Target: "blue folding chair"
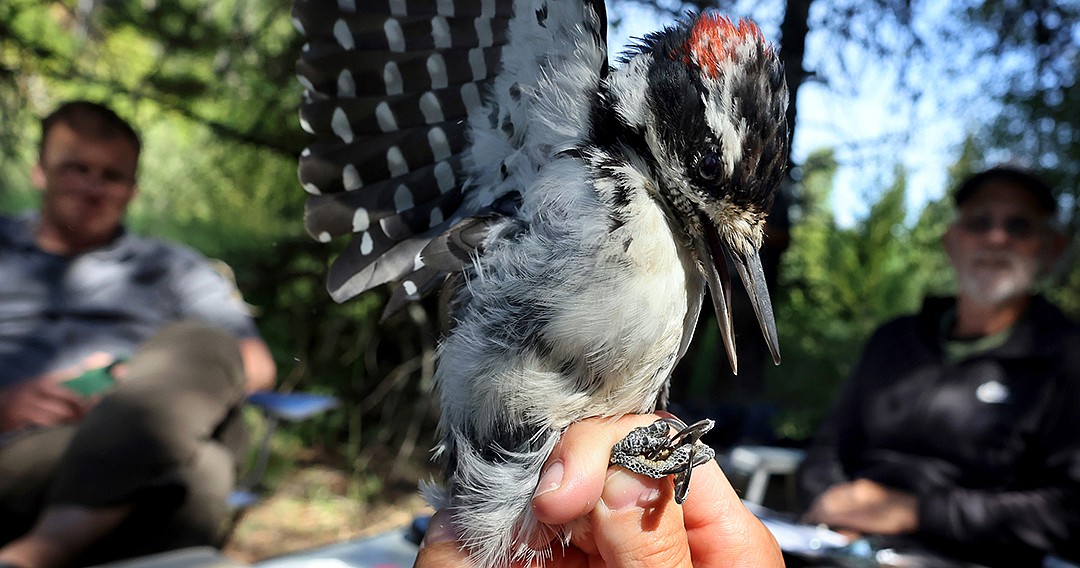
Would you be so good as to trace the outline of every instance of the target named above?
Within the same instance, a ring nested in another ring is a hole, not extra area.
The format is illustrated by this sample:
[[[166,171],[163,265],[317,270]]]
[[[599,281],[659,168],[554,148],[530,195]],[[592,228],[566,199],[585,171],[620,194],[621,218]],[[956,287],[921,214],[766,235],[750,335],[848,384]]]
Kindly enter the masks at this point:
[[[303,421],[339,406],[340,402],[336,397],[302,392],[285,393],[269,391],[258,391],[247,396],[247,404],[259,409],[266,418],[265,429],[259,441],[255,462],[239,482],[228,498],[228,503],[231,513],[230,523],[222,538],[222,543],[228,540],[244,512],[259,501],[261,497],[258,492],[258,487],[267,469],[271,452],[271,440],[278,426],[282,421],[295,423]]]

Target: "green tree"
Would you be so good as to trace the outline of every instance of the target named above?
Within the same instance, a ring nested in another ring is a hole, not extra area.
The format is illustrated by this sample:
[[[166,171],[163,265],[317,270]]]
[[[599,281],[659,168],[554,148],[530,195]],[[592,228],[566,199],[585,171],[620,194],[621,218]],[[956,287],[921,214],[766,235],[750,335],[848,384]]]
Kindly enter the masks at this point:
[[[830,150],[812,154],[805,164],[804,195],[801,220],[792,228],[792,245],[784,257],[776,310],[785,363],[771,370],[769,381],[771,394],[783,408],[777,425],[780,435],[798,440],[809,436],[823,417],[840,384],[845,379],[870,333],[883,321],[917,308],[925,292],[943,287],[940,268],[945,263],[938,242],[947,221],[940,203],[929,204],[914,225],[907,224],[906,179],[901,171],[892,184],[871,207],[868,216],[851,227],[840,227],[827,205],[837,164]]]

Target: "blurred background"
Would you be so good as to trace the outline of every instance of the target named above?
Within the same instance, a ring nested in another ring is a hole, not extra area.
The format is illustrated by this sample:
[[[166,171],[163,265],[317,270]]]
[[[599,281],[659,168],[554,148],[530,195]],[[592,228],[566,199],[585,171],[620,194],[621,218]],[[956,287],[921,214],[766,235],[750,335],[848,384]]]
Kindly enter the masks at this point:
[[[323,288],[327,262],[345,242],[323,245],[309,238],[302,227],[304,193],[296,180],[296,157],[307,142],[296,117],[301,91],[292,71],[302,42],[290,23],[290,0],[3,0],[0,4],[0,210],[13,213],[36,203],[27,173],[36,156],[39,117],[67,98],[89,98],[107,103],[142,129],[141,190],[128,221],[134,230],[187,243],[231,266],[281,369],[280,389],[334,394],[345,403],[338,409],[278,433],[266,487],[272,496],[245,517],[231,543],[232,554],[248,561],[402,524],[422,505],[415,495],[416,480],[430,476],[429,450],[437,417],[432,385],[437,316],[431,299],[379,322],[386,291],[377,290],[337,306]],[[771,443],[797,446],[813,433],[870,330],[891,316],[916,309],[925,293],[949,293],[950,273],[937,243],[950,217],[949,187],[968,172],[1004,161],[1042,169],[1062,193],[1063,215],[1073,240],[1065,262],[1047,284],[1047,293],[1075,316],[1080,316],[1080,271],[1076,233],[1080,212],[1080,0],[778,0],[701,2],[609,0],[613,59],[632,38],[670,22],[688,9],[714,8],[757,20],[767,38],[779,44],[792,90],[793,147],[790,174],[774,220],[778,239],[773,296],[784,362],[750,379]],[[713,372],[726,366],[713,327],[702,325],[697,348],[684,363],[675,393],[720,392]]]

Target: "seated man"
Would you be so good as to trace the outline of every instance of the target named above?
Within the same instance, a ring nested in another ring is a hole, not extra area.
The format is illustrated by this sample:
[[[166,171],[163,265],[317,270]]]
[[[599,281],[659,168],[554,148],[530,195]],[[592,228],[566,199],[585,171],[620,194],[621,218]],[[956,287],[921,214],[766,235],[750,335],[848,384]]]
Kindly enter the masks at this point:
[[[1064,239],[1055,227],[1056,202],[1047,183],[1021,169],[998,167],[970,177],[954,193],[958,216],[942,239],[959,284],[955,299],[928,298],[920,313],[886,323],[872,336],[840,397],[798,472],[799,487],[810,506],[803,520],[856,534],[890,535],[884,541],[906,542],[939,554],[991,566],[1039,566],[1046,554],[1080,560],[1080,328],[1033,289],[1037,278],[1051,268],[1063,249]]]
[[[275,364],[233,286],[192,250],[126,233],[120,221],[136,192],[136,167],[141,144],[134,130],[107,107],[83,101],[65,104],[44,120],[38,160],[31,177],[42,193],[40,211],[20,217],[0,217],[0,545],[0,565],[42,568],[94,562],[213,542],[227,512],[226,498],[236,476],[235,452],[223,440],[239,423],[233,419],[246,391],[273,387]],[[69,381],[84,371],[125,360],[108,371],[116,383],[101,393],[76,392]]]

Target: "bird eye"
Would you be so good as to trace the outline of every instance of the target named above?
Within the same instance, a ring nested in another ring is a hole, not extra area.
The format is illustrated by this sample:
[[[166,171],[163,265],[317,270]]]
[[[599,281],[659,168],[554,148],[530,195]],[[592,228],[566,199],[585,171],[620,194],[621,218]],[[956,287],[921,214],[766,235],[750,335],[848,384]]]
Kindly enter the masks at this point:
[[[699,158],[697,165],[697,174],[702,181],[709,182],[713,182],[720,178],[722,167],[721,159],[715,150],[710,150]]]

